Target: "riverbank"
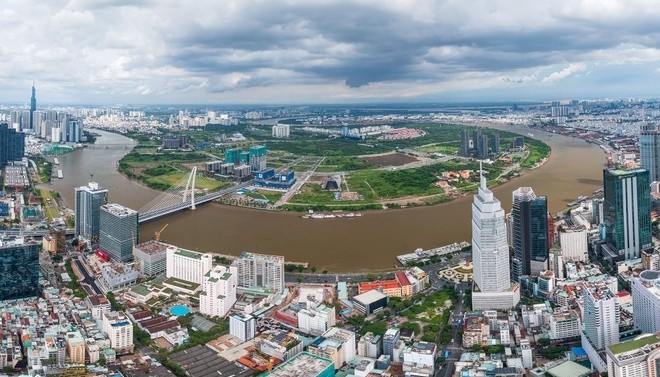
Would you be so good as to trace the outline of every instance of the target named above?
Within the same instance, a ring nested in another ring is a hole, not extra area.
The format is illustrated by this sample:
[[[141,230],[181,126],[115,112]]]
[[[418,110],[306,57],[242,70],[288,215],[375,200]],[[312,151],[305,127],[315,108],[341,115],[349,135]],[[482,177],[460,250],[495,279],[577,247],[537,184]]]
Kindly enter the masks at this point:
[[[244,251],[285,256],[286,260],[307,261],[319,271],[327,270],[333,273],[350,272],[363,272],[393,269],[397,255],[411,252],[419,248],[427,250],[440,246],[471,239],[471,195],[466,195],[453,201],[433,206],[370,212],[358,220],[330,220],[316,221],[300,218],[300,213],[277,211],[261,211],[212,203],[200,206],[194,211],[184,211],[144,224],[140,225],[140,241],[152,239],[155,231],[169,224],[162,236],[163,241],[196,251],[238,255]],[[541,168],[530,170],[527,174],[492,189],[507,212],[511,210],[511,192],[521,186],[531,186],[537,195],[547,195],[549,210],[553,213],[563,210],[567,203],[582,195],[589,195],[595,190],[602,187],[602,169],[605,159],[599,147],[577,139],[556,135],[544,141],[552,148],[551,156]],[[133,145],[133,141],[125,137],[104,132],[96,143],[110,145],[109,149],[83,149],[60,159],[60,165],[67,179],[52,181],[53,189],[60,192],[66,205],[73,209],[75,187],[86,185],[90,178],[84,172],[94,172],[93,180],[109,190],[109,201],[137,209],[161,194],[124,177],[115,170],[116,162],[131,149],[124,149],[125,145]],[[513,131],[523,135],[536,130],[514,127]]]
[[[328,157],[303,156],[275,150],[269,153],[268,165],[277,169],[291,169],[303,173],[299,183],[290,189],[291,194],[276,198],[265,197],[255,200],[241,193],[224,197],[223,203],[231,205],[240,204],[248,207],[277,208],[290,211],[357,211],[428,206],[449,202],[459,197],[475,192],[479,182],[480,163],[475,159],[458,155],[458,141],[452,139],[464,129],[463,125],[447,124],[425,124],[418,126],[428,130],[429,137],[414,144],[407,144],[407,149],[394,149],[387,152],[370,155],[344,155]],[[205,162],[211,159],[218,159],[223,151],[203,149],[195,151],[171,151],[163,152],[157,149],[152,139],[146,145],[143,137],[130,134],[125,136],[137,138],[138,144],[119,161],[119,170],[125,176],[151,188],[165,190],[180,181],[194,165],[205,170]],[[525,140],[524,148],[512,150],[508,147],[516,137],[525,136],[504,130],[496,135],[493,128],[483,128],[483,135],[488,138],[501,137],[501,144],[506,152],[500,153],[494,161],[486,160],[483,171],[490,186],[494,187],[523,175],[542,164],[551,154],[551,148],[540,140]],[[212,191],[229,183],[212,177],[199,177],[197,186]],[[341,153],[347,141],[325,140],[313,140],[306,143],[325,143],[329,149],[336,141],[338,150],[332,152]],[[333,190],[320,188],[328,180],[334,181],[337,187]],[[311,164],[306,160],[321,158],[317,163]],[[434,150],[442,143],[442,154]],[[290,141],[296,145],[300,144],[300,139]],[[376,144],[381,150],[387,146]]]

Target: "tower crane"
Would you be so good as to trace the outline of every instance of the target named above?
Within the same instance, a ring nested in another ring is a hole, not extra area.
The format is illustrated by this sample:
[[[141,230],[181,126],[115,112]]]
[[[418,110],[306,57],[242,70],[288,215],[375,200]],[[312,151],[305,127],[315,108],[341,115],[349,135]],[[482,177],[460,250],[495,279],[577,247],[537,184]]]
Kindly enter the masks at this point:
[[[160,230],[156,231],[155,232],[154,239],[158,242],[160,241],[160,237],[162,232],[167,228],[169,224],[165,224]]]

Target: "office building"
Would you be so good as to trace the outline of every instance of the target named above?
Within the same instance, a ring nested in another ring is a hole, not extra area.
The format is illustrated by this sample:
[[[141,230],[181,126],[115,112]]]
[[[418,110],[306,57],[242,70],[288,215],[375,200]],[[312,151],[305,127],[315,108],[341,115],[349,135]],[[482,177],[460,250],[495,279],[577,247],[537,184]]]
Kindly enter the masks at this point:
[[[497,157],[498,154],[499,156],[500,150],[500,135],[499,133],[495,133],[493,136],[493,144],[491,149],[494,155]]]
[[[39,254],[41,248],[41,244],[31,240],[27,240],[21,237],[5,237],[0,240],[0,283],[0,301],[37,297],[40,295],[39,283],[39,273],[40,269]]]
[[[34,129],[34,113],[36,109],[36,91],[33,83],[32,89],[32,93],[31,97],[29,115],[29,127],[31,130]]]
[[[651,224],[651,204],[649,172],[644,169],[621,170],[615,169],[604,169],[603,173],[604,189],[604,200],[603,207],[607,242],[611,247],[613,251],[627,260],[639,258],[642,250],[650,249],[652,245]]]
[[[403,371],[406,375],[415,376],[426,376],[430,377],[434,376],[435,368],[435,361],[437,353],[437,346],[433,343],[420,341],[414,343],[403,351]]]
[[[131,209],[115,203],[101,205],[100,210],[99,237],[99,245],[110,257],[113,261],[123,263],[133,261],[133,247],[137,244],[138,232],[138,215],[137,211]]]
[[[584,304],[583,309],[584,334],[592,346],[596,350],[601,350],[609,345],[619,343],[620,306],[615,295],[606,287],[585,287],[583,291]]]
[[[232,307],[236,301],[237,275],[236,267],[229,267],[218,265],[205,274],[202,283],[202,291],[199,298],[199,308],[201,313],[213,317],[224,317]]]
[[[509,259],[509,246],[507,242],[507,232],[505,222],[505,214],[500,202],[486,186],[486,178],[481,174],[479,192],[474,197],[472,208],[472,237],[473,277],[472,310],[507,309],[515,307],[520,299],[520,292],[518,283],[511,284],[511,279]]]
[[[91,182],[86,186],[75,188],[75,236],[98,243],[100,227],[100,210],[101,206],[107,204],[108,194],[108,190],[100,188],[96,182]]]
[[[378,290],[370,290],[366,292],[353,297],[354,308],[359,312],[366,316],[379,311],[387,307],[388,303],[388,296]]]
[[[202,285],[204,277],[213,268],[213,255],[209,253],[201,253],[183,249],[173,246],[169,246],[166,250],[166,277],[177,279]]]
[[[631,286],[633,305],[633,321],[635,328],[640,330],[643,333],[660,333],[660,271],[645,270],[641,272],[637,278],[633,278]]]
[[[543,197],[537,197],[531,187],[521,187],[513,192],[512,209],[512,224],[513,228],[512,235],[514,255],[512,261],[512,278],[513,282],[519,282],[521,276],[529,275],[538,276],[540,272],[548,269],[548,233],[547,210],[547,199]]]
[[[558,308],[549,318],[550,329],[549,334],[549,338],[552,340],[560,340],[580,337],[581,327],[580,315],[576,311],[564,308]]]
[[[254,338],[256,331],[256,319],[252,315],[243,313],[238,313],[230,315],[230,335],[231,335],[241,340],[241,342],[245,342]]]
[[[566,261],[577,261],[584,262],[588,261],[588,236],[587,229],[583,226],[575,226],[571,227],[563,227],[559,233],[559,237],[563,260]]]
[[[644,334],[632,340],[608,346],[606,354],[607,356],[607,368],[608,376],[613,377],[655,377],[660,375],[660,337],[655,334]]]
[[[660,181],[660,125],[656,124],[648,124],[641,127],[639,139],[640,167],[647,170],[649,173],[649,182]]]
[[[335,377],[335,364],[327,358],[318,356],[307,352],[302,352],[292,358],[284,363],[279,365],[270,372],[266,372],[265,376],[272,377],[291,377],[295,376],[316,377]]]
[[[383,355],[390,356],[388,357],[393,357],[393,351],[400,338],[400,329],[396,328],[390,328],[384,333],[382,343],[383,351]]]
[[[134,349],[133,338],[133,326],[129,319],[122,313],[118,312],[111,312],[109,313],[104,313],[103,318],[103,329],[110,341],[110,347],[115,350],[117,355],[132,353]]]
[[[468,129],[462,129],[461,132],[461,138],[460,142],[461,142],[459,151],[459,155],[466,157],[470,157],[470,144],[469,133]]]
[[[266,162],[267,150],[266,146],[254,146],[249,148],[249,164],[253,172],[265,170],[267,166]]]
[[[337,327],[333,327],[312,341],[308,348],[308,352],[312,354],[327,358],[333,361],[336,369],[340,368],[345,364],[350,362],[356,357],[356,342],[355,333],[351,331]]]
[[[257,286],[276,291],[281,291],[284,287],[284,257],[280,256],[243,252],[231,265],[236,267],[238,272],[238,286],[248,288]]]
[[[0,125],[0,167],[6,166],[9,162],[21,160],[25,154],[25,135],[23,132],[19,132],[12,128],[9,128],[5,122]]]
[[[158,276],[166,271],[167,250],[168,244],[154,240],[149,240],[149,241],[139,244],[134,247],[134,255],[137,260],[138,269],[141,275],[148,276]]]

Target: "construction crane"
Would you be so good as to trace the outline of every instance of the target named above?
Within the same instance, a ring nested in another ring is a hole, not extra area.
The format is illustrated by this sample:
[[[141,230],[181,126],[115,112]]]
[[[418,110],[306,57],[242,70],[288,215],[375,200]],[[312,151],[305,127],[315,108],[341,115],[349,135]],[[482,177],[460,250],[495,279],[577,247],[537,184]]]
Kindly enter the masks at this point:
[[[169,224],[165,224],[160,230],[156,231],[154,237],[155,241],[159,242],[160,240],[161,233],[167,228]]]

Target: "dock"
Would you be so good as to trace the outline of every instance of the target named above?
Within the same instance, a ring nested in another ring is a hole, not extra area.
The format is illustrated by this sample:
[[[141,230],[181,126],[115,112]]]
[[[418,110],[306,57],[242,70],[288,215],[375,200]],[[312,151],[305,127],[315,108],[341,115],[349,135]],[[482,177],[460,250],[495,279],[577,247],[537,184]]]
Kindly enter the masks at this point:
[[[213,253],[214,256],[218,256],[226,259],[227,261],[232,262],[240,257],[238,256],[229,254]],[[285,261],[285,265],[288,265],[301,266],[306,269],[310,266],[308,262],[301,262]]]
[[[428,250],[424,250],[420,248],[411,253],[400,255],[396,257],[399,262],[404,266],[409,263],[415,263],[429,258],[433,256],[439,256],[451,254],[468,248],[472,245],[465,241],[458,243],[454,243],[440,247]]]

